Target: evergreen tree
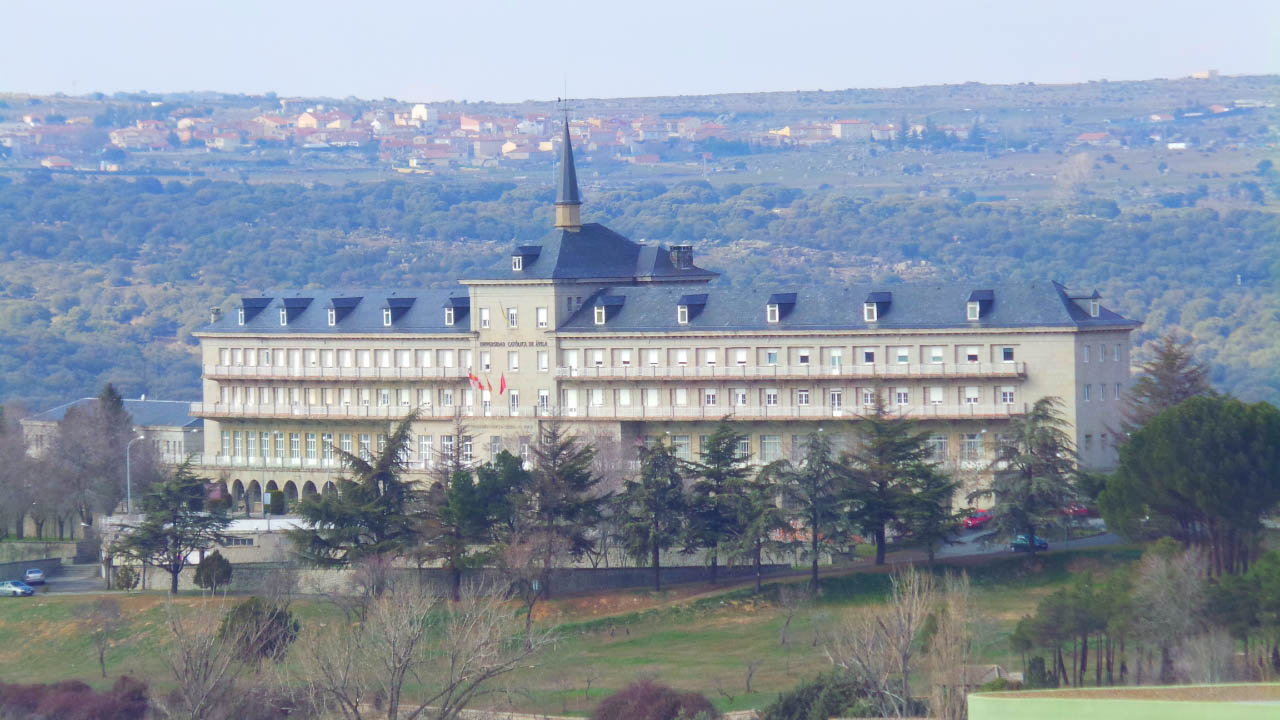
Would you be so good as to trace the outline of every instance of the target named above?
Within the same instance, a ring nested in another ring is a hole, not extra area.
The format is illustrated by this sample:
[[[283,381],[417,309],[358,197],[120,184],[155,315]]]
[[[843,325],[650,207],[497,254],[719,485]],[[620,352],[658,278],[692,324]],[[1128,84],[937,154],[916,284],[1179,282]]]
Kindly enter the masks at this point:
[[[750,558],[754,568],[756,592],[762,592],[762,566],[764,551],[779,544],[774,538],[775,533],[789,529],[785,512],[778,504],[787,465],[784,461],[776,461],[764,467],[753,477],[747,479],[744,484],[743,499],[740,518],[734,539],[733,548],[735,554]]]
[[[216,550],[202,558],[197,567],[193,583],[198,587],[216,592],[218,588],[229,584],[233,575],[233,569],[231,563]]]
[[[907,418],[893,415],[888,412],[882,393],[876,392],[871,414],[859,422],[860,444],[852,454],[851,520],[874,538],[876,546],[875,564],[884,565],[886,549],[886,529],[895,524],[901,524],[912,511],[916,520],[933,519],[938,511],[936,507],[931,511],[924,504],[931,500],[935,505],[944,499],[949,507],[950,497],[943,484],[938,484],[933,476],[937,474],[928,461],[927,435],[916,431],[917,423]],[[918,487],[928,491],[929,498],[916,497],[915,492]]]
[[[1208,379],[1209,368],[1194,359],[1190,343],[1179,342],[1172,333],[1164,336],[1157,342],[1154,358],[1142,365],[1140,375],[1129,390],[1125,398],[1125,417],[1122,427],[1125,437],[1143,426],[1157,414],[1191,397],[1212,394]]]
[[[726,418],[722,418],[713,434],[709,436],[701,454],[700,461],[690,465],[695,478],[689,493],[689,524],[686,536],[686,550],[706,549],[710,555],[711,583],[716,584],[719,558],[726,546],[738,532],[742,519],[745,480],[749,473],[747,460],[738,455],[738,446],[747,436],[734,430]]]
[[[323,567],[343,566],[365,557],[377,555],[397,556],[407,553],[418,542],[422,511],[420,493],[401,475],[416,413],[412,413],[399,423],[375,457],[368,460],[335,447],[347,475],[336,481],[336,492],[303,496],[297,504],[297,513],[307,526],[286,531],[298,554],[304,561]]]
[[[187,566],[189,557],[210,548],[224,539],[223,532],[231,521],[225,510],[216,507],[206,508],[204,501],[207,478],[196,476],[185,462],[168,480],[153,485],[143,500],[143,519],[141,523],[122,527],[121,534],[112,546],[111,552],[129,557],[160,568],[172,575],[170,593],[177,593],[180,573]]]
[[[910,492],[905,506],[901,509],[897,525],[904,537],[917,541],[924,546],[929,564],[934,562],[937,549],[944,543],[948,543],[956,527],[957,515],[952,509],[952,501],[959,484],[933,464],[923,463],[907,480]]]
[[[653,571],[654,591],[660,590],[660,553],[674,546],[684,532],[684,524],[687,508],[680,462],[670,445],[660,442],[651,447],[639,449],[640,473],[638,480],[627,480],[624,491],[616,500],[621,541],[627,553],[638,562],[648,561]]]
[[[997,460],[992,466],[993,478],[987,486],[970,494],[970,500],[980,497],[994,498],[993,523],[1000,534],[1007,536],[1023,533],[1027,536],[1032,557],[1036,551],[1035,544],[1036,530],[1063,522],[1061,509],[1077,497],[1071,483],[1075,472],[1076,456],[1068,431],[1069,425],[1061,411],[1062,401],[1055,397],[1045,397],[1036,401],[1028,413],[1010,420],[1006,442],[997,448]]]
[[[836,461],[828,437],[821,431],[808,435],[805,457],[801,465],[787,473],[787,481],[784,486],[784,494],[792,509],[792,518],[800,523],[808,535],[809,552],[811,563],[810,589],[815,592],[818,586],[819,550],[821,543],[836,533],[843,509],[848,479],[847,470]]]

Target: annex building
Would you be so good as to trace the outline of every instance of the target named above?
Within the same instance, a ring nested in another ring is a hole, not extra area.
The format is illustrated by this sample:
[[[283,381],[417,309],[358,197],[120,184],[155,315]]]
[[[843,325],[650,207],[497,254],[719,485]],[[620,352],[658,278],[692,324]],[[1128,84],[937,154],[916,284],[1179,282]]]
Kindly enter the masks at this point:
[[[203,463],[207,473],[225,479],[236,500],[258,502],[263,490],[281,489],[288,497],[322,491],[341,469],[332,449],[375,452],[397,421],[416,408],[419,415],[408,463],[425,480],[437,456],[459,449],[465,458],[486,462],[503,449],[524,454],[541,421],[556,417],[584,435],[615,440],[627,447],[645,438],[668,437],[680,455],[693,460],[721,417],[729,417],[748,435],[740,453],[759,464],[794,455],[807,434],[818,429],[844,438],[881,392],[894,412],[925,420],[934,456],[962,479],[974,479],[989,465],[1007,422],[1043,395],[1063,398],[1084,466],[1105,470],[1116,461],[1110,428],[1119,426],[1122,395],[1130,378],[1130,333],[1138,324],[1104,307],[1097,292],[1072,292],[1058,283],[857,285],[763,290],[717,288],[716,273],[696,265],[692,245],[663,246],[633,241],[595,223],[583,223],[572,150],[565,131],[553,231],[542,243],[512,247],[509,262],[446,289],[351,289],[284,291],[241,299],[213,313],[212,323],[195,334],[201,340],[203,397],[190,411],[205,422]]]

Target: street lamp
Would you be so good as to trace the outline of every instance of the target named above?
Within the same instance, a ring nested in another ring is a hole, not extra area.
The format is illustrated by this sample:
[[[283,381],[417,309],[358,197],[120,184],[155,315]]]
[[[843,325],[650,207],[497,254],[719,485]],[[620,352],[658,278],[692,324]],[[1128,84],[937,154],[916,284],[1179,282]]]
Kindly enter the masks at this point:
[[[145,439],[145,436],[141,435],[130,440],[126,446],[126,484],[127,494],[126,515],[132,515],[131,490],[131,475],[130,450],[132,445],[137,441]]]

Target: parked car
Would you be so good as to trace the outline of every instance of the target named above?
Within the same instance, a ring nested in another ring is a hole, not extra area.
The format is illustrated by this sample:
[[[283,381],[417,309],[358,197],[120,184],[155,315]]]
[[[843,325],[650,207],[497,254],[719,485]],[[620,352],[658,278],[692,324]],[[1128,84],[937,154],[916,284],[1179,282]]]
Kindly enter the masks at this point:
[[[1078,503],[1072,503],[1062,509],[1063,514],[1069,517],[1086,517],[1089,515],[1089,511],[1087,507]]]
[[[30,568],[25,571],[24,580],[28,585],[40,585],[45,583],[45,572],[39,568]]]
[[[1010,550],[1017,552],[1021,551],[1026,552],[1030,551],[1031,547],[1025,534],[1020,534],[1015,537],[1011,543]],[[1045,541],[1037,536],[1034,539],[1036,551],[1048,550],[1050,545]]]
[[[994,516],[991,510],[983,509],[977,511],[963,519],[962,524],[963,528],[968,529],[976,529],[984,527]]]
[[[22,581],[13,580],[0,582],[0,596],[10,596],[14,597],[23,596],[32,596],[36,590]]]

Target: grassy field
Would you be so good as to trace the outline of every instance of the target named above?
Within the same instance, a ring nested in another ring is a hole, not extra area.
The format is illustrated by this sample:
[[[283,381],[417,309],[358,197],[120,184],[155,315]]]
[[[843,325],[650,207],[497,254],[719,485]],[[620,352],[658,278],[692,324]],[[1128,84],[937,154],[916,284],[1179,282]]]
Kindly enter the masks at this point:
[[[688,586],[662,592],[624,592],[553,600],[537,616],[538,622],[557,626],[559,639],[553,651],[509,678],[510,691],[492,702],[529,711],[584,714],[599,699],[641,676],[650,675],[679,688],[702,691],[724,709],[760,707],[786,688],[826,667],[827,662],[814,630],[831,624],[852,607],[881,601],[887,593],[890,578],[884,573],[855,572],[824,577],[820,598],[792,616],[786,645],[780,642],[786,614],[777,602],[780,583],[767,585],[762,596],[753,595],[750,587],[728,589]],[[98,596],[41,596],[0,602],[0,678],[7,682],[46,682],[74,678],[103,686],[90,642],[76,629],[76,614]],[[1016,670],[1018,661],[1009,653],[1005,639],[1012,625],[1042,597],[1067,583],[1074,572],[1105,572],[1135,562],[1137,549],[1055,552],[1029,567],[1023,558],[1004,557],[967,565],[986,630],[977,661],[1001,663]],[[168,602],[163,594],[141,593],[119,596],[129,626],[108,654],[108,675],[132,674],[162,687],[170,684],[162,658]],[[305,628],[336,621],[337,612],[321,599],[300,597],[293,605]],[[240,598],[212,601],[186,595],[175,603],[215,617]],[[755,667],[750,695],[744,691],[748,665]]]

